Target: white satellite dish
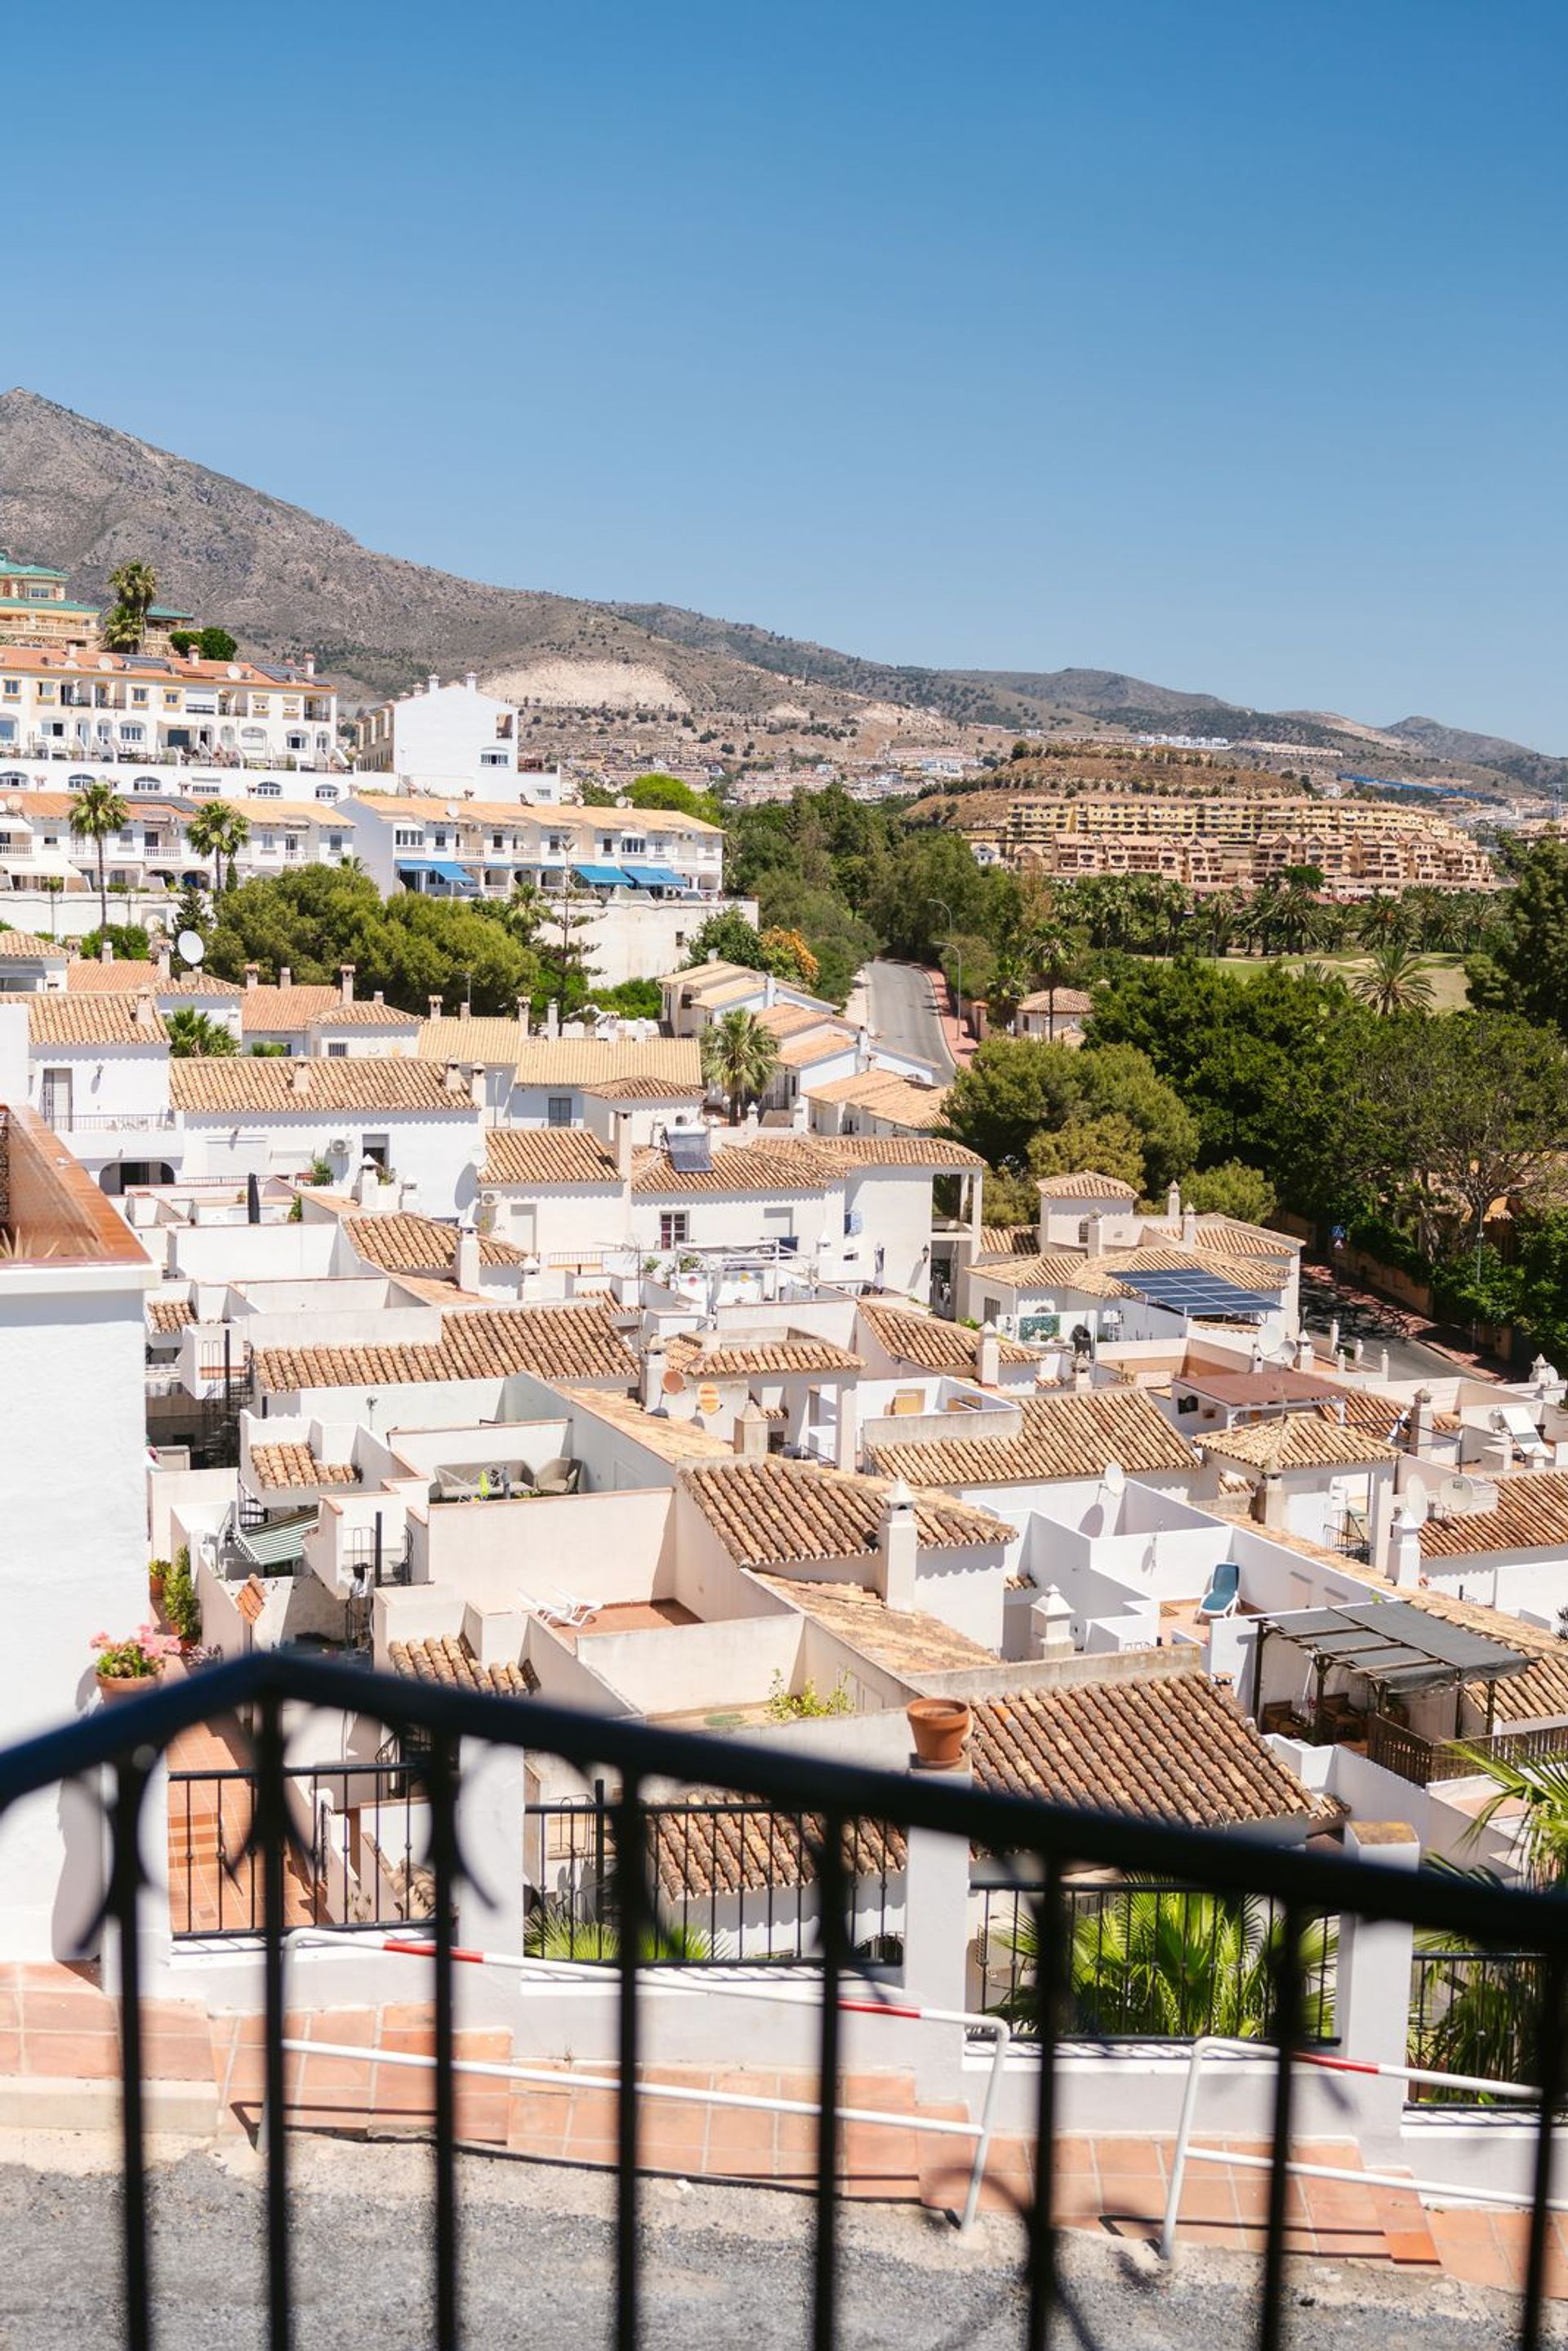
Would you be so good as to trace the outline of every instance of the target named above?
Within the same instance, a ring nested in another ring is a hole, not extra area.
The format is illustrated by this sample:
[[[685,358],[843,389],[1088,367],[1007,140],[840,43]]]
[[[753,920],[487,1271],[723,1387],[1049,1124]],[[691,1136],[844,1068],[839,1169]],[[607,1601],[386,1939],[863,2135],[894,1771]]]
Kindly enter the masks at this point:
[[[1119,1462],[1111,1459],[1106,1465],[1103,1472],[1101,1483],[1105,1492],[1110,1496],[1118,1497],[1125,1490],[1126,1479],[1124,1469]]]
[[[1426,1522],[1429,1512],[1429,1493],[1425,1480],[1417,1474],[1413,1474],[1404,1488],[1401,1498],[1408,1524],[1418,1526]]]
[[[193,967],[199,966],[204,958],[204,944],[200,935],[187,928],[180,933],[176,941],[177,951],[187,965]]]
[[[1475,1509],[1479,1497],[1475,1481],[1467,1476],[1461,1474],[1448,1477],[1439,1487],[1437,1498],[1438,1510],[1445,1517],[1462,1515]]]

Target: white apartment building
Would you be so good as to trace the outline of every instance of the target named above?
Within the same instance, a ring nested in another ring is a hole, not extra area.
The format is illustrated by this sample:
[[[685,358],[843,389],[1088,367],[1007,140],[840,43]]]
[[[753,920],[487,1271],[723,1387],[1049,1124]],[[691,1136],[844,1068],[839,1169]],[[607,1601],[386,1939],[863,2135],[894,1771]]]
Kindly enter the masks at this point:
[[[394,777],[402,788],[548,804],[562,799],[559,770],[520,769],[517,714],[514,705],[480,691],[476,673],[469,671],[461,683],[444,684],[434,674],[407,693],[361,713],[353,725],[356,770]]]
[[[15,1582],[17,1630],[0,1657],[0,1734],[8,1743],[53,1728],[93,1701],[93,1635],[129,1636],[148,1616],[144,1401],[145,1297],[158,1278],[146,1251],[85,1174],[17,1098],[22,1017],[8,1009],[0,1039],[0,1375],[6,1399],[6,1443],[0,1454],[0,1507]],[[27,1801],[7,1813],[0,1834],[5,1900],[0,1911],[0,1952],[9,1960],[74,1957],[90,1935],[101,1898],[105,1844],[96,1795],[69,1786]]]
[[[239,660],[219,663],[170,654],[124,654],[72,648],[0,647],[0,759],[144,761],[228,767],[329,767],[337,753],[337,692],[317,677],[308,656],[301,668],[265,668]]]

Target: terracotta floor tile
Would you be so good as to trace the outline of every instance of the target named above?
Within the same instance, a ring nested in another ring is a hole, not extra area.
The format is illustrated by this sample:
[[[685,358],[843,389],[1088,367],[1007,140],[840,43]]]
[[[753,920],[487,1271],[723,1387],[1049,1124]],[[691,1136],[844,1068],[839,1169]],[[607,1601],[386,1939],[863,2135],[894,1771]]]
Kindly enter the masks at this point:
[[[22,2028],[28,2032],[113,2032],[116,2027],[112,2005],[99,1994],[86,1988],[69,1991],[26,1991],[22,1997]]]
[[[569,2140],[574,2146],[580,2141],[614,2141],[618,2131],[618,2095],[612,2091],[579,2088],[572,2095]]]
[[[768,2110],[714,2105],[709,2111],[708,2141],[709,2149],[771,2154],[777,2144],[777,2125],[781,2118]]]
[[[1103,2168],[1101,2175],[1103,2211],[1108,2216],[1141,2219],[1157,2218],[1163,2211],[1164,2189],[1158,2179],[1145,2174],[1126,2174]]]
[[[1145,2138],[1116,2137],[1101,2138],[1097,2143],[1097,2159],[1102,2172],[1120,2177],[1164,2178],[1164,2150],[1159,2145]]]
[[[26,2075],[53,2078],[109,2079],[117,2078],[120,2070],[120,2052],[115,2037],[105,2032],[30,2032],[25,2037],[21,2069]]]

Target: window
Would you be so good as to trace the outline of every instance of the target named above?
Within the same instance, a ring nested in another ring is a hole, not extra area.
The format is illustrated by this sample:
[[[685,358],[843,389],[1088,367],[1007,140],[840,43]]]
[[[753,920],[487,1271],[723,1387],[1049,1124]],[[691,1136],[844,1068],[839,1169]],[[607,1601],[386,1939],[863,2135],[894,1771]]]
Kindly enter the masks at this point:
[[[20,696],[21,682],[17,678],[6,678],[4,682],[4,692],[6,696],[14,698]]]
[[[400,828],[394,830],[394,847],[402,849],[417,849],[423,845],[423,831]]]
[[[346,1058],[348,1054],[348,1044],[345,1040],[329,1041],[327,1048],[328,1058]]]
[[[120,732],[123,742],[140,745],[144,737],[145,728],[138,722],[122,722]]]
[[[148,691],[146,687],[136,686],[131,688],[131,698],[132,706],[144,707],[148,702]]]
[[[329,854],[337,855],[342,852],[342,834],[333,833],[326,837],[326,846]]]
[[[287,748],[292,752],[302,752],[308,748],[308,737],[304,735],[297,732],[288,734],[287,737]]]
[[[687,1243],[689,1237],[689,1211],[660,1212],[660,1249],[667,1250],[683,1247]]]
[[[566,1128],[572,1124],[572,1097],[569,1094],[553,1094],[548,1097],[547,1117],[549,1125],[552,1128]]]

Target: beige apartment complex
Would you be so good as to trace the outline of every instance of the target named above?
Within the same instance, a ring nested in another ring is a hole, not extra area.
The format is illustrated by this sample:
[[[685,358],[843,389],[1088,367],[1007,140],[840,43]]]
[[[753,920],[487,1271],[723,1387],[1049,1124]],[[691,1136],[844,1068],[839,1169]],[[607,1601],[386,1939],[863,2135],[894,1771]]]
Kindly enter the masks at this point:
[[[1489,856],[1451,822],[1427,810],[1363,802],[1220,795],[1163,798],[1108,793],[1095,796],[1028,796],[978,812],[962,827],[980,858],[1069,876],[1131,874],[1169,879],[1197,890],[1256,886],[1293,865],[1315,865],[1324,872],[1327,890],[1337,896],[1362,897],[1419,884],[1450,890],[1486,890],[1497,885]]]

